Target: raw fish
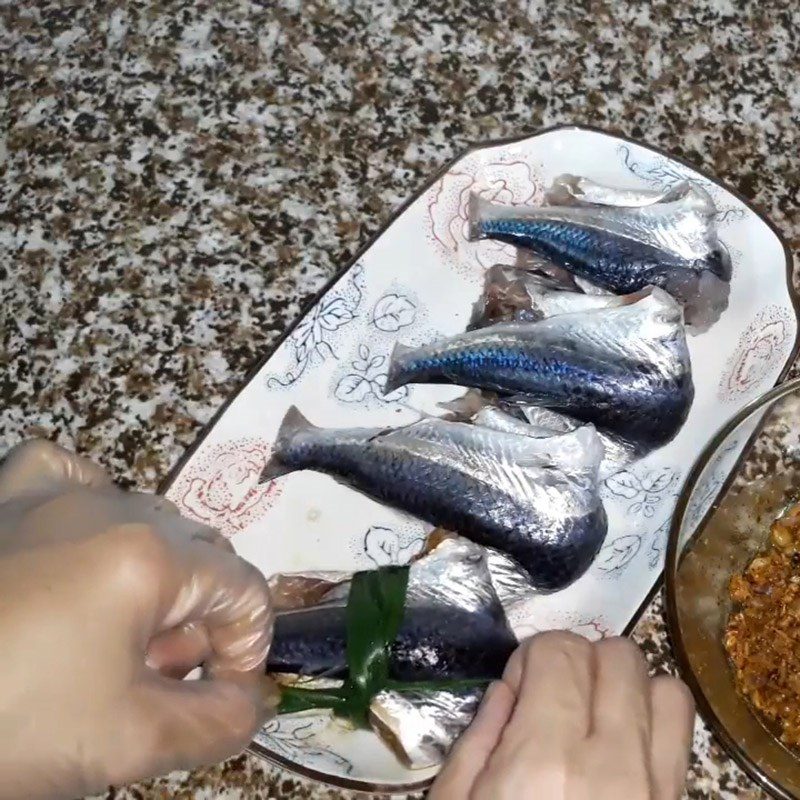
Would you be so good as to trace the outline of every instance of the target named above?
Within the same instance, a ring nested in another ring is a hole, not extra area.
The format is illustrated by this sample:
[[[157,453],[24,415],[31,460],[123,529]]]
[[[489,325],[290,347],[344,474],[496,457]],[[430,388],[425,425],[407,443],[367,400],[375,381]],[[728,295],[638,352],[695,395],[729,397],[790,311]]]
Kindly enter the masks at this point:
[[[389,679],[400,681],[419,681],[445,679],[490,679],[500,677],[508,658],[517,645],[492,581],[486,550],[464,539],[454,538],[442,541],[433,551],[410,565],[404,618],[390,653]],[[346,609],[349,584],[340,585],[329,597],[322,597],[317,604],[278,613],[267,665],[268,672],[342,679],[347,676],[346,641]]]
[[[594,202],[585,202],[569,183],[558,187],[556,198],[569,204],[534,207],[505,206],[474,195],[470,198],[469,219],[470,239],[496,239],[530,249],[598,286],[618,294],[630,294],[651,285],[661,287],[683,304],[687,323],[702,328],[713,323],[727,306],[731,273],[731,262],[728,252],[718,239],[715,219],[716,209],[710,195],[696,184],[683,182],[653,202],[641,202],[642,191],[634,199],[626,190],[622,192],[624,205],[597,202],[604,197],[595,184],[587,182],[585,186]],[[613,200],[614,189],[603,187]]]
[[[563,314],[532,323],[501,323],[462,334],[438,343],[413,349],[397,345],[389,368],[385,392],[410,383],[448,383],[526,397],[529,404],[548,408],[594,424],[648,450],[666,444],[674,437],[687,417],[694,394],[689,356],[680,306],[666,293],[655,287],[641,294],[640,299],[618,307]]]
[[[470,328],[477,328],[501,321],[535,321],[564,313],[574,313],[618,306],[631,302],[629,297],[610,294],[591,294],[565,289],[559,281],[541,273],[504,265],[496,265],[487,272],[484,290],[481,297],[474,307]]]
[[[527,398],[519,396],[504,398],[485,394],[471,389],[461,398],[441,404],[443,408],[454,412],[457,418],[500,430],[536,437],[547,437],[576,430],[586,424],[570,416],[532,404]],[[604,455],[599,468],[599,479],[602,481],[624,469],[631,463],[646,454],[646,449],[615,434],[596,428],[598,436],[604,448]]]
[[[679,200],[693,189],[692,184],[685,180],[679,181],[666,189],[622,188],[608,186],[584,177],[568,174],[563,174],[555,178],[545,194],[545,206],[570,205],[595,205],[625,208],[639,208],[656,204]],[[697,187],[697,191],[707,194],[704,190]],[[713,202],[708,195],[708,201]]]
[[[437,419],[425,419],[402,428],[326,430],[314,427],[294,408],[288,412],[276,439],[272,459],[261,476],[265,481],[290,472],[309,469],[327,473],[374,498],[511,556],[528,573],[534,586],[541,591],[556,591],[570,584],[588,569],[606,534],[606,516],[598,495],[598,469],[604,450],[592,426],[545,438],[517,435],[480,426]]]
[[[370,708],[370,723],[383,740],[389,744],[401,760],[412,769],[422,769],[439,765],[445,758],[455,741],[472,721],[484,693],[483,688],[467,688],[458,690],[418,691],[404,691],[384,690],[373,698]]]

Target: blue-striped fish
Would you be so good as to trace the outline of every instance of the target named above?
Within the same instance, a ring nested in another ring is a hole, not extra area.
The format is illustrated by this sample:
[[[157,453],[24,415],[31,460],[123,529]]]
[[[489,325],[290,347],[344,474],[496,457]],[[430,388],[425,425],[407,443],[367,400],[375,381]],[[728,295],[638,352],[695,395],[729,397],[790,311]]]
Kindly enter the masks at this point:
[[[727,306],[731,273],[731,258],[718,237],[715,220],[716,208],[710,195],[695,183],[682,182],[656,198],[647,198],[648,192],[609,189],[586,181],[583,192],[576,189],[581,179],[573,179],[572,183],[565,181],[549,195],[565,205],[507,206],[472,195],[469,208],[469,233],[471,239],[495,239],[530,249],[597,286],[618,294],[630,294],[651,285],[664,289],[684,305],[686,323],[703,329],[713,323]]]
[[[689,355],[680,306],[666,293],[654,287],[639,296],[632,296],[625,305],[576,313],[562,314],[535,322],[500,323],[461,334],[438,343],[415,348],[397,345],[390,364],[385,391],[389,392],[409,383],[448,383],[513,395],[524,395],[531,404],[558,411],[618,434],[649,449],[665,444],[675,436],[688,415],[694,394]]]

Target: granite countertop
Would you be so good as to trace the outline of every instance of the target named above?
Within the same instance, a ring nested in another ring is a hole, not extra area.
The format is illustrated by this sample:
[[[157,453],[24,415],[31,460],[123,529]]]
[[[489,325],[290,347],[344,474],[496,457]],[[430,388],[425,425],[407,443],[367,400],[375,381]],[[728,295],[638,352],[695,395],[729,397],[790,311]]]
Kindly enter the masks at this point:
[[[795,248],[800,240],[800,39],[800,9],[796,3],[669,0],[636,3],[451,0],[351,2],[213,0],[68,3],[0,4],[0,283],[2,302],[0,448],[27,436],[47,436],[96,458],[127,485],[151,491],[244,374],[320,287],[434,171],[474,141],[516,135],[559,122],[584,122],[642,138],[713,172],[761,205]],[[340,793],[312,787],[244,755],[215,768],[110,792],[107,798],[339,798]],[[698,725],[688,789],[690,798],[757,798],[762,796]],[[654,601],[634,634],[656,668],[672,669],[659,600]]]

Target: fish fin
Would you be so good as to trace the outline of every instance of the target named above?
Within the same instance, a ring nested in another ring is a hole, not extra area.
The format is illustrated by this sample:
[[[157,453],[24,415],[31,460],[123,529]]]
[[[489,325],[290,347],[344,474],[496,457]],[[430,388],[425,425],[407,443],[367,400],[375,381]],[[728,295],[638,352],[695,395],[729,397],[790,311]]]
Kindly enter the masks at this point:
[[[394,346],[390,358],[386,381],[383,388],[384,395],[389,394],[404,385],[405,381],[402,374],[403,362],[404,357],[413,352],[414,348],[398,342]]]
[[[471,193],[468,202],[468,240],[475,241],[484,238],[481,229],[483,221],[487,212],[491,208],[492,202],[475,193]]]
[[[259,485],[270,482],[293,472],[293,468],[287,466],[276,455],[272,455],[267,461],[259,476],[258,483]]]
[[[279,454],[283,444],[290,440],[298,433],[304,431],[315,430],[316,426],[309,422],[296,406],[290,406],[279,428],[275,442],[275,450],[266,463],[259,477],[259,485],[291,473],[295,470],[283,463]]]

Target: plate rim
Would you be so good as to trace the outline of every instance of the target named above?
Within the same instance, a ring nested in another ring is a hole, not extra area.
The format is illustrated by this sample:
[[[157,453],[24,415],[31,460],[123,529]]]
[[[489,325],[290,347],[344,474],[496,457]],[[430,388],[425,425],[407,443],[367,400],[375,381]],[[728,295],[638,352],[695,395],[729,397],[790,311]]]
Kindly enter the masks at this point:
[[[691,170],[734,197],[766,225],[783,249],[787,292],[794,312],[795,340],[774,386],[783,382],[800,352],[800,294],[792,282],[793,260],[791,250],[779,229],[757,206],[739,192],[705,170],[660,148],[615,130],[579,123],[559,123],[519,135],[471,142],[453,158],[449,160],[389,215],[376,231],[356,252],[302,307],[297,315],[281,334],[252,365],[238,384],[206,423],[157,486],[156,493],[163,495],[171,488],[177,478],[228,409],[316,305],[353,267],[403,213],[461,160],[476,151],[512,145],[553,133],[574,131],[600,135],[642,148]],[[384,784],[331,775],[296,763],[270,751],[253,741],[247,749],[257,756],[303,777],[331,787],[364,793],[403,794],[424,790],[431,785],[433,778],[402,784]],[[663,585],[664,572],[663,568],[622,632],[621,636],[629,636],[644,611]]]

